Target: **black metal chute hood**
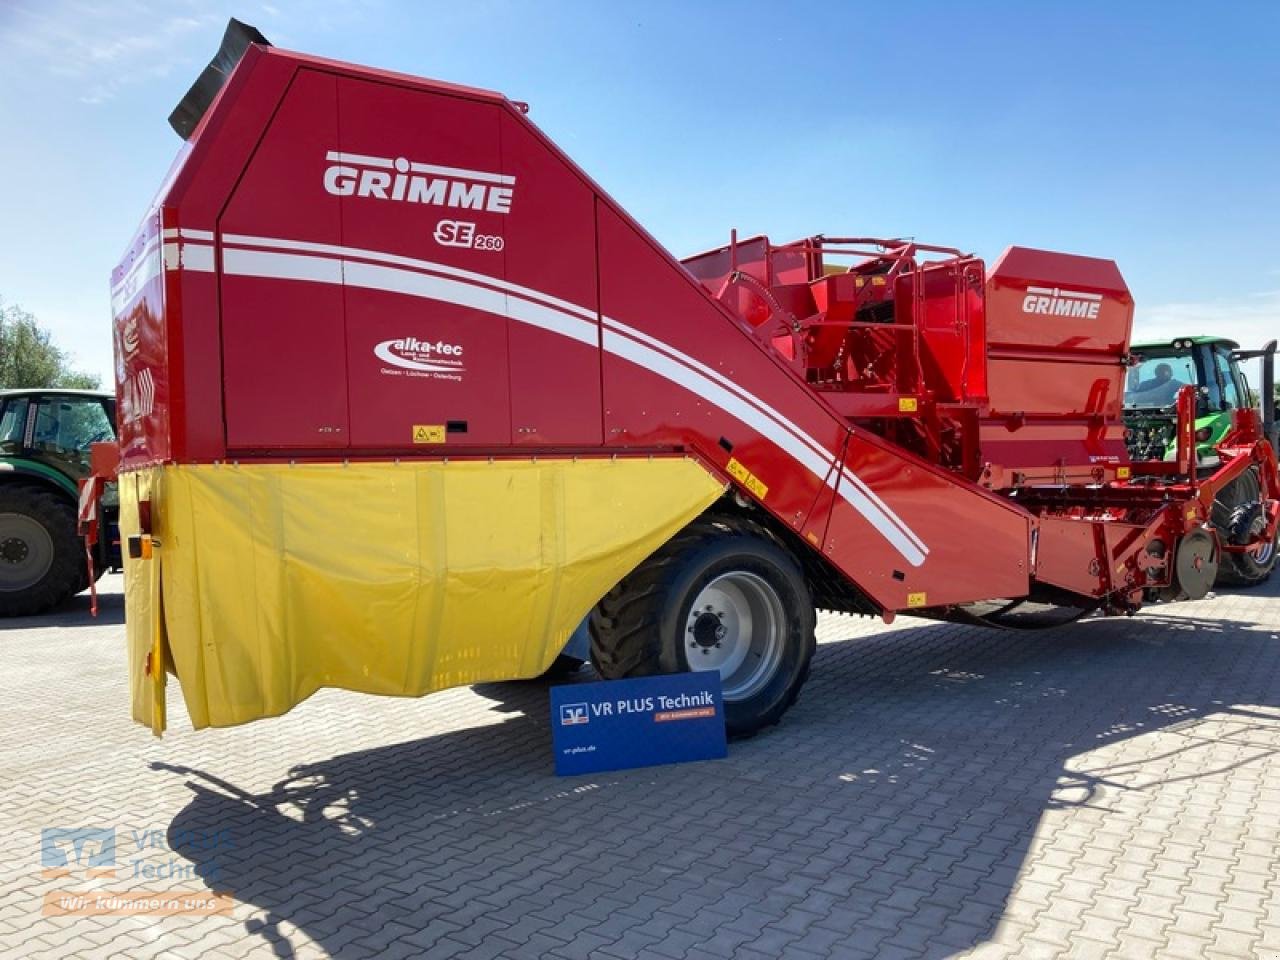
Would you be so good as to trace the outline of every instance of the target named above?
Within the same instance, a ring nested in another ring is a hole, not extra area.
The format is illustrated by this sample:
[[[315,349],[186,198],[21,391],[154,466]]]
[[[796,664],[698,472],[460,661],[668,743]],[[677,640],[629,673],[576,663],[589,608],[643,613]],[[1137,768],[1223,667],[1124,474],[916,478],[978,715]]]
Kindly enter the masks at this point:
[[[232,18],[229,21],[218,51],[170,115],[169,122],[175,131],[185,140],[189,139],[235,67],[251,44],[270,46],[269,41],[254,27]]]

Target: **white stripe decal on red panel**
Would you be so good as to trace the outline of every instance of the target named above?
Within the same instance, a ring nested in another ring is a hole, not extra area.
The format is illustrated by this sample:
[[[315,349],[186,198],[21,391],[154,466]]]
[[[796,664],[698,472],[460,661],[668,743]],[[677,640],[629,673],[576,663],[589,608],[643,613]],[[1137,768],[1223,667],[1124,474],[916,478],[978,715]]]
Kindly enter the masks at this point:
[[[596,347],[595,313],[542,292],[442,264],[375,251],[324,244],[240,235],[224,235],[223,268],[226,274],[350,285],[456,304],[524,322]],[[838,479],[831,469],[836,456],[762,400],[685,353],[620,322],[604,316],[603,347],[607,351],[656,374],[704,398],[775,443],[855,509],[914,567],[922,564],[929,551],[925,543],[864,483],[848,470]]]
[[[152,237],[144,246],[134,263],[121,279],[112,286],[111,291],[115,296],[131,286],[135,289],[142,285],[134,282],[138,275],[154,267],[154,259],[151,255],[159,248],[161,240],[157,237]]]
[[[386,266],[328,257],[226,247],[223,252],[223,269],[226,274],[342,284],[435,300],[508,317],[578,341],[593,347],[598,343],[594,324],[542,304],[458,280]]]
[[[1047,295],[1055,298],[1062,297],[1095,301],[1103,301],[1103,294],[1084,292],[1034,286],[1027,286],[1027,293]]]
[[[443,301],[508,317],[595,347],[598,339],[594,324],[552,308],[526,299],[458,280],[409,271],[394,267],[342,260],[346,284]]]
[[[208,244],[180,242],[168,242],[164,244],[163,253],[164,269],[168,271],[183,269],[199,272],[213,272],[215,268],[214,247]]]
[[[133,264],[123,277],[111,287],[112,315],[118,315],[131,303],[141,289],[162,272],[183,268],[212,273],[214,268],[213,243],[215,236],[214,231],[169,227],[149,238]],[[159,250],[160,256],[153,256]]]
[[[754,429],[772,441],[819,478],[824,478],[829,471],[833,460],[830,454],[819,454],[801,442],[781,424],[767,417],[741,397],[708,380],[696,371],[638,341],[624,337],[606,328],[603,339],[606,351],[629,361],[695,393]]]
[[[163,237],[166,239],[183,239],[212,242],[216,235],[211,231],[190,229],[188,228],[167,228],[163,230]]]
[[[215,266],[214,255],[214,249],[212,245],[184,243],[179,247],[179,264],[180,268],[201,272],[212,272]]]
[[[137,295],[148,283],[163,272],[164,266],[160,239],[157,235],[149,240],[130,269],[111,289],[110,295],[113,317],[121,314]]]
[[[754,406],[767,417],[785,427],[798,441],[824,459],[835,459],[832,453],[764,401],[751,394],[719,373],[677,349],[642,332],[604,316],[603,321],[607,328],[615,329],[647,344],[710,378]],[[851,472],[846,472],[838,487],[834,478],[828,478],[827,485],[833,487],[850,505],[855,505],[854,501],[869,501],[892,521],[900,534],[919,552],[927,555],[928,549],[922,540],[862,481]],[[855,489],[848,493],[843,488],[847,482]]]
[[[287,240],[238,234],[223,234],[223,244],[309,252],[344,258],[353,258],[378,262],[457,278],[512,293],[524,298],[536,300],[595,324],[597,316],[595,312],[541,291],[511,283],[494,277],[431,261],[361,248],[313,242]]]
[[[767,438],[807,469],[821,481],[828,484],[834,456],[827,452],[819,454],[777,420],[765,416],[736,392],[729,390],[695,370],[638,341],[621,336],[607,328],[603,338],[606,351],[653,372],[707,400]],[[912,566],[920,566],[924,561],[927,551],[907,537],[889,515],[858,490],[841,478],[836,492],[871,523],[877,530]]]
[[[265,278],[310,281],[341,285],[343,281],[343,264],[339,260],[294,254],[253,251],[225,248],[222,257],[224,274]]]

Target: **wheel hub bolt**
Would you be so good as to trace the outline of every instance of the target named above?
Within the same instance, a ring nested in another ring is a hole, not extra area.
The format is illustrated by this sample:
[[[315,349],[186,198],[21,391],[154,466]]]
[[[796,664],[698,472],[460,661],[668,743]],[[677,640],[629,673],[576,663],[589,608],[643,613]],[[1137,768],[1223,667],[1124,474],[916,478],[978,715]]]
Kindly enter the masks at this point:
[[[28,546],[24,540],[14,537],[9,537],[0,544],[0,557],[8,563],[16,565],[24,560],[28,553]]]
[[[689,626],[689,631],[692,635],[691,646],[697,646],[702,647],[705,654],[710,648],[720,646],[720,642],[727,634],[727,630],[716,614],[709,608],[704,612],[696,614]]]

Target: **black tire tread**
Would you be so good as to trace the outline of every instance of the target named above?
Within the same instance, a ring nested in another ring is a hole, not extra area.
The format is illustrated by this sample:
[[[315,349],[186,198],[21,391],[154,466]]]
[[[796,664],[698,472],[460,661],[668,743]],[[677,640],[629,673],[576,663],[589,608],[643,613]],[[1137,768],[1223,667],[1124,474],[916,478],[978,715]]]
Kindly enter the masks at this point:
[[[725,526],[711,520],[698,520],[687,526],[605,595],[591,614],[591,640],[592,662],[607,680],[660,672],[660,644],[656,629],[661,612],[662,587],[678,570],[678,560],[684,552],[725,533]]]
[[[1251,467],[1223,490],[1213,504],[1212,521],[1223,542],[1230,542],[1243,513],[1261,497],[1261,483],[1257,467]],[[1266,572],[1259,574],[1241,554],[1223,552],[1217,580],[1217,584],[1239,587],[1251,587],[1265,582],[1270,578],[1275,566],[1275,561]]]
[[[741,536],[762,539],[785,549],[766,528],[737,516],[709,516],[693,521],[608,592],[590,615],[591,654],[593,665],[604,679],[654,675],[669,672],[664,668],[659,629],[667,587],[681,572],[683,558],[689,551],[726,536]],[[785,697],[759,718],[754,730],[737,730],[732,733],[738,737],[750,736],[763,727],[776,725],[798,698],[800,690],[808,679],[815,640],[811,629],[804,640],[809,646],[798,681],[787,690]]]
[[[65,498],[50,490],[31,485],[17,484],[0,488],[0,512],[18,512],[25,513],[40,522],[49,532],[54,544],[54,560],[46,576],[33,587],[17,592],[0,592],[0,616],[9,617],[39,614],[57,605],[88,586],[88,577],[82,541],[77,533],[75,510]]]

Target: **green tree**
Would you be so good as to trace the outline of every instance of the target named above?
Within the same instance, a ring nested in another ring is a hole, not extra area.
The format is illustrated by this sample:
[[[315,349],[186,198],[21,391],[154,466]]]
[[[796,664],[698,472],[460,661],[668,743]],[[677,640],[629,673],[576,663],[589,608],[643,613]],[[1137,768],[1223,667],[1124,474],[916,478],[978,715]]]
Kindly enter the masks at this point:
[[[53,344],[50,332],[42,327],[36,317],[15,304],[6,305],[0,300],[0,388],[33,388],[56,387],[91,389],[99,387],[99,377],[73,370],[65,352]]]

